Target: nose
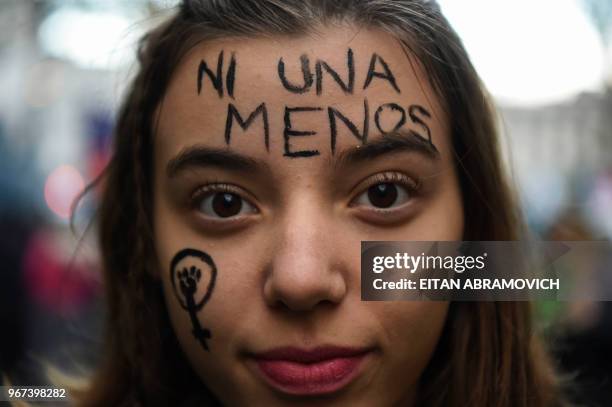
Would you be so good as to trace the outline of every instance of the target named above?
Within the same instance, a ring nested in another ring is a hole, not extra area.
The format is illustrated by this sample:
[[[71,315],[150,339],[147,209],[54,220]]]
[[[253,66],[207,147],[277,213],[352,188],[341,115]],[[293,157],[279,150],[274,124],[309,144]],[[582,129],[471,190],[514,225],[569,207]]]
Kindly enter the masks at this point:
[[[273,253],[265,278],[263,291],[266,303],[273,307],[282,307],[294,311],[309,311],[322,304],[340,304],[347,293],[347,271],[344,264],[341,260],[342,254],[334,248],[334,220],[322,214],[321,206],[303,200],[285,214],[275,227],[277,231]]]

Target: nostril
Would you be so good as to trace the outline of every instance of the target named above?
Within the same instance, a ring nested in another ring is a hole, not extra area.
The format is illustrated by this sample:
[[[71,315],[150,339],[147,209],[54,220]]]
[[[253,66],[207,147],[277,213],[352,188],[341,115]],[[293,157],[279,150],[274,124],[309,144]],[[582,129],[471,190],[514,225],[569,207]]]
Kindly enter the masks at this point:
[[[273,270],[267,277],[263,289],[264,301],[273,309],[285,309],[298,312],[324,308],[331,308],[338,305],[346,295],[346,284],[342,274],[329,269],[325,270],[318,269],[316,273],[314,272],[307,276],[303,274],[298,277],[288,272],[284,273],[278,270]]]
[[[323,309],[331,309],[337,307],[339,304],[333,301],[326,299],[320,300],[314,303],[310,304],[302,303],[304,304],[299,305],[295,303],[288,304],[288,303],[280,299],[270,306],[273,308],[279,310],[285,310],[293,312],[304,313],[310,312],[316,309],[318,310]]]

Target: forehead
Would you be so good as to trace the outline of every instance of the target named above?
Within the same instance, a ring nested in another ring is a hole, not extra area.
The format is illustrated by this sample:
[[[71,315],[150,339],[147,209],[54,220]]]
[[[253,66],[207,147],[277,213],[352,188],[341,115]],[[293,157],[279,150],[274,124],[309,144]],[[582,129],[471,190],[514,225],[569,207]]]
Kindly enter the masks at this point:
[[[327,27],[308,35],[290,37],[227,38],[200,43],[186,55],[176,69],[159,110],[159,120],[155,141],[157,158],[168,159],[191,145],[203,145],[213,148],[229,148],[234,151],[274,161],[287,156],[286,151],[316,151],[319,156],[333,155],[332,143],[338,151],[361,143],[358,135],[367,127],[369,140],[380,137],[380,128],[390,129],[404,117],[410,125],[410,107],[419,106],[426,110],[431,140],[441,153],[448,148],[446,121],[438,101],[416,59],[405,51],[393,36],[377,30],[342,27]],[[342,116],[355,126],[353,133],[347,123]],[[421,120],[426,120],[421,109]],[[332,109],[338,113],[332,118]],[[335,141],[329,140],[335,132]],[[395,108],[402,107],[403,113]]]

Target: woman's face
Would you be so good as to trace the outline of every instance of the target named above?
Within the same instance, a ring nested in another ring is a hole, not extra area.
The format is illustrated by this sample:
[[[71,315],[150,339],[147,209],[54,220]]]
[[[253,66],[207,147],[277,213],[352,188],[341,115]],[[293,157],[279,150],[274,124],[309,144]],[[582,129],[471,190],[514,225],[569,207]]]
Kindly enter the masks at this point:
[[[419,65],[408,58],[395,38],[379,31],[324,27],[312,35],[294,38],[226,39],[201,44],[188,54],[176,71],[158,112],[158,127],[154,143],[154,227],[159,270],[173,327],[188,360],[209,389],[226,405],[283,405],[315,402],[356,406],[409,404],[415,395],[418,379],[433,353],[447,314],[447,302],[365,302],[360,300],[360,242],[370,240],[460,240],[463,232],[463,212],[456,172],[453,165],[448,120]]]

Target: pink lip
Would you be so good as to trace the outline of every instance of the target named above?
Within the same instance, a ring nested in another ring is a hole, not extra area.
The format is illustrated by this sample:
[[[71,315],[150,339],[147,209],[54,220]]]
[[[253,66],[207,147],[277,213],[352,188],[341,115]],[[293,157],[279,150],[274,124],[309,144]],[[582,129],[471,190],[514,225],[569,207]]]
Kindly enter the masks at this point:
[[[254,359],[259,370],[267,382],[273,387],[285,393],[296,395],[322,395],[335,392],[346,386],[355,379],[364,358],[370,353],[370,349],[360,349],[328,346],[308,350],[292,347],[277,348],[266,352],[254,355]]]

